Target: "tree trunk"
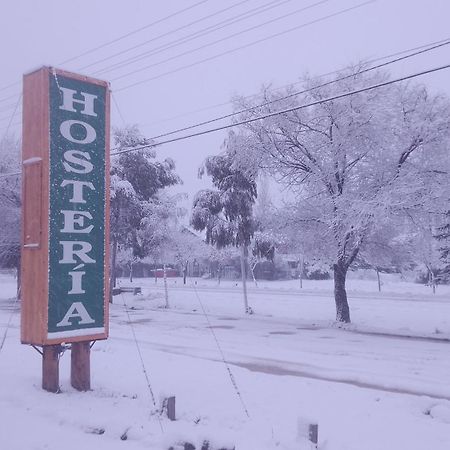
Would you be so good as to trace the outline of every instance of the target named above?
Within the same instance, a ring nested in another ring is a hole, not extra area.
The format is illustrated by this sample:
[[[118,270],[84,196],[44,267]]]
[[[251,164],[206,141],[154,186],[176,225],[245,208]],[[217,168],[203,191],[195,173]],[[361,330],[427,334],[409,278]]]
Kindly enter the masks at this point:
[[[304,262],[303,257],[299,260],[298,264],[299,268],[299,273],[300,287],[302,290],[303,286],[303,278]]]
[[[17,283],[16,290],[17,300],[21,300],[21,269],[20,264],[17,268]]]
[[[374,270],[376,270],[378,286],[378,291],[381,292],[381,284],[380,273],[378,267]]]
[[[117,239],[113,236],[112,243],[112,253],[111,257],[110,276],[110,285],[109,302],[113,304],[113,289],[116,285],[116,267],[117,245]]]
[[[221,281],[222,273],[222,269],[219,263],[217,271],[218,285],[220,285]]]
[[[431,268],[429,271],[429,277],[431,286],[434,294],[436,293],[436,281],[433,270]]]
[[[132,284],[133,280],[133,266],[134,266],[133,262],[130,262],[129,266],[130,272],[129,276],[129,280]]]
[[[256,267],[259,262],[259,261],[257,262],[253,265],[250,266],[253,280],[256,287],[257,288],[258,288],[258,284],[255,276],[254,271]]]
[[[241,246],[241,271],[242,281],[244,300],[244,305],[245,313],[249,315],[250,311],[248,304],[247,290],[246,279],[246,250],[245,246]]]
[[[165,308],[169,308],[169,301],[168,292],[167,277],[166,266],[164,263],[163,268],[163,277],[164,283],[165,301]]]
[[[188,261],[186,261],[183,268],[183,284],[186,285],[187,274],[188,270]]]
[[[346,283],[347,267],[343,261],[338,261],[338,263],[334,265],[334,292],[336,308],[336,322],[351,323],[350,314],[345,284]]]

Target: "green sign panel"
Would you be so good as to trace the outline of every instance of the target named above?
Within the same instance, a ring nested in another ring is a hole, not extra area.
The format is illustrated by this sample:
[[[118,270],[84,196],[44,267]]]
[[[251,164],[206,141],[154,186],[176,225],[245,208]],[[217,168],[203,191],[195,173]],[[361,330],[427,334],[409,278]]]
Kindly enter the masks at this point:
[[[50,153],[49,172],[50,176],[49,247],[49,292],[48,315],[48,338],[67,338],[91,335],[105,332],[104,288],[105,284],[105,137],[105,102],[107,93],[105,87],[75,79],[51,74],[50,79]]]

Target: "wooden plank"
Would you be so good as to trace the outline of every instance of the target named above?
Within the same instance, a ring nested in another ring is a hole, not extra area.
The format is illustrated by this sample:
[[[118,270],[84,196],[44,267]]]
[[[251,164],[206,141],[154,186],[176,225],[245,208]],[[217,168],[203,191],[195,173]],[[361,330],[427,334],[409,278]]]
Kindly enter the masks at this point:
[[[111,287],[109,279],[111,274],[110,267],[111,250],[110,245],[110,151],[111,145],[110,128],[110,118],[111,98],[110,83],[105,84],[107,90],[105,102],[105,145],[106,149],[105,160],[105,186],[106,191],[105,202],[105,242],[104,246],[105,250],[104,269],[104,306],[105,328],[105,338],[109,337],[109,327],[110,289]]]
[[[48,184],[49,126],[49,102],[48,93],[49,89],[48,72],[45,68],[24,76],[23,85],[23,125],[22,148],[22,160],[26,161],[35,158],[41,158],[41,181],[34,177],[31,182],[36,183],[35,189],[29,184],[25,184],[25,177],[22,177],[22,188],[24,193],[28,193],[24,198],[24,203],[22,211],[21,258],[22,303],[21,320],[21,342],[40,345],[45,344],[47,318],[48,276],[48,221],[44,220],[48,215],[48,204],[49,188]],[[41,218],[40,240],[41,245],[37,247],[25,247],[28,240],[24,233],[29,227],[28,222],[35,223],[36,219],[33,216],[37,208],[40,212]],[[40,208],[32,204],[40,200]]]
[[[59,386],[59,354],[61,349],[59,345],[53,345],[51,346],[43,346],[42,374],[42,388],[50,392],[57,393],[60,391]]]
[[[24,161],[23,166],[24,188],[22,194],[22,198],[25,210],[24,214],[27,219],[24,223],[23,230],[23,247],[31,249],[38,249],[41,245],[42,223],[42,159],[37,157]]]
[[[90,380],[90,342],[80,342],[72,344],[71,353],[71,386],[80,391],[87,391],[91,389]]]

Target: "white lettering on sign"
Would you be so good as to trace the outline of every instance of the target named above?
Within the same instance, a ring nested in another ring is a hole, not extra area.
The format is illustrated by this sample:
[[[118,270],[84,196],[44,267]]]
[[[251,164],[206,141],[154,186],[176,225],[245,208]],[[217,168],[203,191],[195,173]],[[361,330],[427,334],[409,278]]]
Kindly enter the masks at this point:
[[[84,305],[80,302],[74,302],[70,307],[66,313],[64,317],[56,326],[59,327],[64,327],[72,325],[71,320],[75,319],[79,319],[79,325],[82,325],[94,323],[96,322],[89,315]]]
[[[64,225],[60,232],[67,233],[90,233],[94,227],[93,225],[87,226],[86,228],[82,228],[85,226],[84,221],[85,218],[89,219],[93,218],[90,212],[84,211],[62,210],[61,212],[64,216]],[[75,228],[76,224],[79,228]]]
[[[64,292],[67,302],[58,313],[56,321],[61,320],[55,325],[59,327],[70,327],[75,328],[79,325],[94,324],[94,310],[89,313],[87,309],[93,300],[90,291],[94,289],[91,281],[96,278],[95,272],[103,267],[92,266],[102,256],[98,256],[97,239],[93,236],[98,230],[95,205],[90,205],[98,200],[97,190],[102,190],[102,180],[97,180],[96,173],[100,168],[93,166],[98,158],[95,155],[100,134],[103,132],[90,117],[97,117],[102,114],[97,103],[100,97],[77,89],[59,86],[62,99],[59,104],[59,110],[66,111],[55,131],[59,130],[61,146],[56,149],[58,153],[54,160],[57,165],[60,176],[57,187],[60,198],[56,228],[59,232],[58,244],[60,252],[58,256],[59,264],[68,265],[64,271]],[[74,233],[76,236],[66,236],[62,233]],[[70,303],[70,306],[61,321],[62,315]],[[80,178],[75,180],[69,178]]]
[[[64,187],[69,185],[73,185],[72,197],[69,201],[72,203],[86,203],[86,200],[84,199],[83,192],[84,192],[83,187],[87,187],[95,192],[95,186],[90,182],[81,181],[75,180],[63,180],[61,187]]]
[[[70,294],[82,294],[86,292],[82,287],[82,280],[83,276],[87,273],[84,271],[75,271],[75,268],[74,271],[69,272],[70,277],[71,275],[72,285],[71,290],[67,293]],[[81,265],[79,266],[83,266],[85,265]]]
[[[78,91],[64,87],[60,87],[60,91],[62,92],[63,104],[59,107],[60,109],[72,112],[78,112],[74,107],[74,103],[77,103],[83,105],[83,109],[79,112],[83,114],[92,116],[96,117],[97,115],[94,110],[94,100],[97,99],[97,95],[90,94],[83,92],[78,93],[85,99],[83,100],[75,99],[74,96]]]
[[[81,151],[75,150],[69,150],[64,153],[65,162],[63,162],[63,166],[67,172],[72,172],[80,174],[85,174],[90,173],[93,169],[93,165],[90,161],[91,157],[90,157],[89,153]],[[76,166],[80,166],[82,168],[77,168]]]
[[[86,264],[91,263],[96,263],[96,261],[86,254],[92,250],[92,246],[89,242],[79,241],[60,241],[60,243],[63,247],[63,256],[59,263],[62,264],[69,264],[78,262],[75,258],[76,255],[79,259],[79,260]],[[80,247],[79,249],[75,249],[76,246]]]
[[[89,124],[85,122],[77,120],[67,120],[62,122],[60,126],[60,131],[63,136],[68,140],[74,143],[81,144],[89,144],[93,142],[96,138],[96,130]],[[77,138],[72,135],[72,129],[73,125],[78,125],[84,128],[86,136],[82,139]]]

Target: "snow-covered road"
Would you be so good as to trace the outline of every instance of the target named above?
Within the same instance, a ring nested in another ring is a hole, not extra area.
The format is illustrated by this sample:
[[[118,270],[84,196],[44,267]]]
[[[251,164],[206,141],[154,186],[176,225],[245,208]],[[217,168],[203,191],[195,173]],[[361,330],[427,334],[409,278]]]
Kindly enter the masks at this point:
[[[92,393],[78,393],[69,386],[69,359],[66,354],[61,360],[61,395],[48,394],[40,389],[40,357],[34,350],[19,344],[19,316],[10,297],[14,287],[11,279],[5,280],[0,299],[0,332],[3,337],[6,325],[11,320],[4,347],[0,354],[0,447],[10,450],[41,449],[59,450],[63,441],[65,450],[96,449],[101,450],[132,449],[167,450],[169,444],[187,438],[197,443],[208,437],[221,446],[231,442],[239,450],[289,450],[306,449],[299,436],[298,420],[319,423],[319,449],[324,450],[447,450],[450,446],[450,387],[448,381],[450,370],[450,303],[444,290],[435,297],[418,292],[379,293],[364,290],[362,284],[350,295],[353,324],[343,329],[333,325],[334,307],[329,286],[302,293],[287,283],[249,288],[254,315],[243,315],[240,286],[225,285],[219,287],[208,281],[180,287],[180,280],[169,280],[170,309],[164,309],[164,291],[160,282],[136,280],[143,289],[143,296],[117,295],[111,308],[111,334],[109,340],[96,343],[92,352]],[[145,366],[158,407],[161,397],[176,394],[178,419],[175,423],[163,419],[163,433],[152,411],[154,407],[144,373]],[[222,353],[237,385],[232,384]],[[126,429],[128,438],[126,444],[119,438]],[[243,406],[248,409],[250,419],[244,414]]]

